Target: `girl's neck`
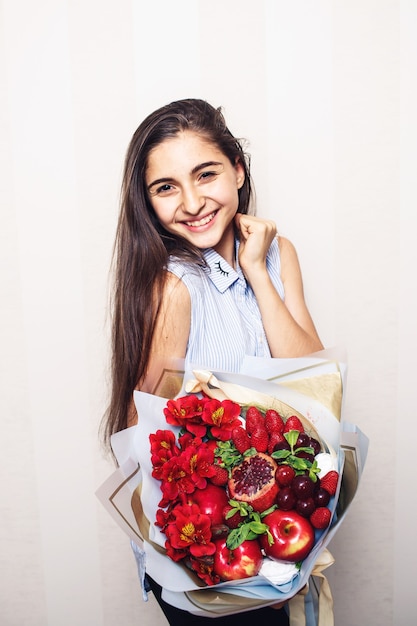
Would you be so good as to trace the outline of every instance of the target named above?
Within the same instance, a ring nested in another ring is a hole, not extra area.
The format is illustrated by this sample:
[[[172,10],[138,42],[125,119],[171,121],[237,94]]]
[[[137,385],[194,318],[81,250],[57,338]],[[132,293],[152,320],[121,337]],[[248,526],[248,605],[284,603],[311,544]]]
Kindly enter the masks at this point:
[[[230,223],[221,240],[214,248],[215,251],[226,260],[229,265],[234,268],[236,267],[235,256],[235,233],[233,223]]]

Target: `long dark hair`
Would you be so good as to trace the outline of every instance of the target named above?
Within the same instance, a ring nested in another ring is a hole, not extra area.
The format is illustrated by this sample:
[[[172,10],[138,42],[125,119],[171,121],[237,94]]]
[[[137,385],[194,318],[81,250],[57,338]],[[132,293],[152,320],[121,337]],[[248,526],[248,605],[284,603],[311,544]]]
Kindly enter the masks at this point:
[[[128,409],[131,404],[133,391],[146,372],[155,322],[159,309],[168,257],[172,255],[199,264],[204,264],[201,251],[184,239],[172,235],[161,226],[149,200],[145,182],[145,174],[150,151],[167,139],[175,137],[181,131],[193,131],[208,139],[234,164],[239,160],[245,170],[245,182],[239,190],[238,213],[250,213],[252,190],[249,157],[244,151],[242,142],[234,137],[229,130],[220,108],[216,109],[204,100],[196,99],[185,99],[168,104],[149,115],[140,125],[132,137],[126,155],[121,193],[121,203],[113,256],[112,330],[111,387],[110,403],[102,423],[104,443],[108,446],[111,435],[127,427]]]

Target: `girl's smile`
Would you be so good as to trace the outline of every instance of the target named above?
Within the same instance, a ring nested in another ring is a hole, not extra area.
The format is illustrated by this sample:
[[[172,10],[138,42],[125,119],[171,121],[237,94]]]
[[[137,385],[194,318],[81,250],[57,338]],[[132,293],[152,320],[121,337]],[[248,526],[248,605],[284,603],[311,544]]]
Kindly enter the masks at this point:
[[[211,223],[217,213],[217,210],[206,217],[200,218],[202,219],[197,219],[193,221],[189,221],[185,222],[189,227],[194,228],[201,227]]]
[[[193,132],[186,131],[180,133],[174,138],[165,140],[150,152],[145,176],[149,198],[158,219],[167,231],[183,237],[201,249],[214,248],[223,256],[232,254],[233,244],[233,229],[232,222],[238,207],[238,190],[244,182],[244,170],[239,161],[234,165],[218,148],[203,137]]]

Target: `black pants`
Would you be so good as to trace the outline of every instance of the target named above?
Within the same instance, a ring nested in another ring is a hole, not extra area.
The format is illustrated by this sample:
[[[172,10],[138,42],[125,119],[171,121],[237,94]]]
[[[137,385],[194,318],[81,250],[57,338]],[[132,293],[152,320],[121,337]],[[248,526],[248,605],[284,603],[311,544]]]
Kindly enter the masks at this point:
[[[278,610],[267,607],[263,608],[227,616],[215,618],[197,616],[168,604],[161,597],[162,588],[154,580],[147,576],[147,581],[152,591],[166,618],[171,626],[201,626],[209,624],[213,626],[289,626],[289,621],[288,616],[284,608]]]

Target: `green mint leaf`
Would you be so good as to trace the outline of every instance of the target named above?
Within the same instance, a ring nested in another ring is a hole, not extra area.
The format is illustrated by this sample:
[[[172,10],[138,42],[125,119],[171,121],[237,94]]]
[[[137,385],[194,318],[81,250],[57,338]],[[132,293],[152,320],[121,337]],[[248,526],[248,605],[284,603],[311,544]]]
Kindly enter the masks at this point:
[[[266,524],[259,522],[252,522],[248,525],[250,526],[250,530],[257,535],[265,534],[269,529],[269,528]]]
[[[295,445],[297,440],[300,433],[300,431],[296,430],[291,430],[291,431],[284,433],[284,438],[285,437],[290,446],[292,451],[293,451]]]
[[[243,453],[243,457],[246,458],[252,456],[253,456],[258,453],[257,452],[256,448],[252,447],[251,447]]]
[[[314,449],[310,446],[306,447],[301,447],[297,448],[294,450],[294,454],[296,454],[301,451],[307,452],[309,454],[313,454],[314,456]]]
[[[273,459],[283,460],[287,459],[291,454],[290,450],[281,449],[281,450],[274,451],[271,455]]]
[[[232,530],[229,534],[226,540],[226,544],[228,548],[232,550],[236,548],[244,542],[247,538],[249,533],[250,533],[250,529],[249,524],[242,524],[237,528]]]
[[[276,505],[274,505],[272,506],[261,513],[260,517],[262,518],[271,513],[279,507]]]

